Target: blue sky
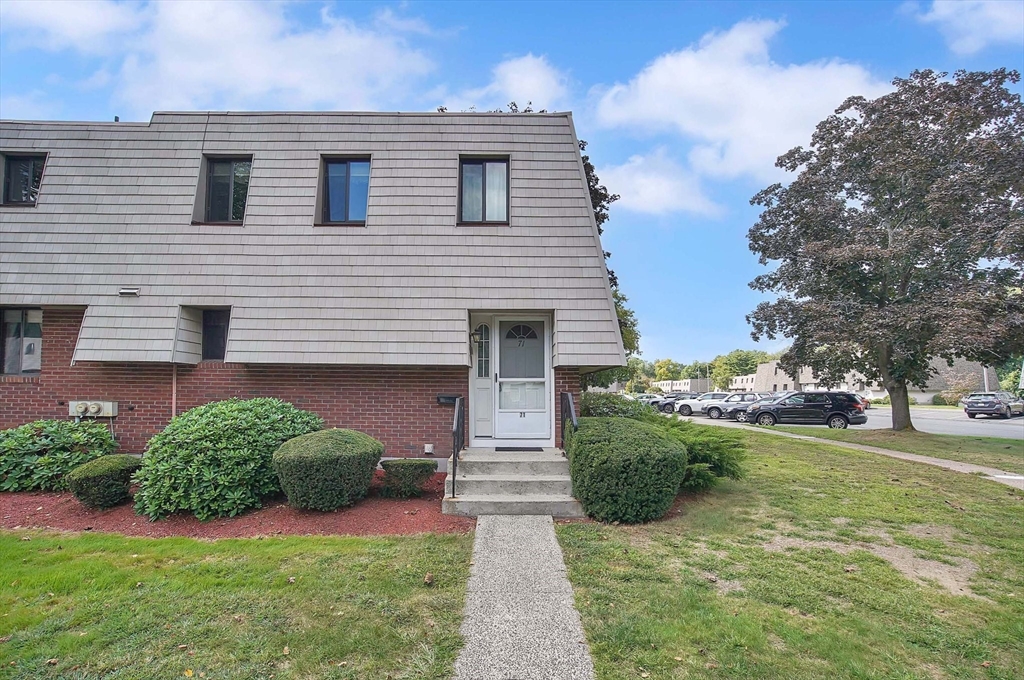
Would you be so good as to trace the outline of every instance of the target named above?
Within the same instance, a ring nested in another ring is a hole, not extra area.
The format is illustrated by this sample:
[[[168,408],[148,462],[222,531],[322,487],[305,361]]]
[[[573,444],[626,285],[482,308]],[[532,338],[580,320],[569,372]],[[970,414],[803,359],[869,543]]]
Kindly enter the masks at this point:
[[[894,78],[921,67],[940,70],[1010,68],[1024,70],[1024,0],[933,2],[649,2],[645,3],[475,2],[202,2],[146,3],[81,0],[75,2],[0,0],[0,117],[87,120],[147,120],[153,110],[211,109],[434,110],[492,109],[513,100],[555,110],[571,110],[602,180],[623,199],[614,205],[603,241],[622,286],[639,318],[644,358],[708,359],[737,347],[754,347],[744,316],[762,298],[746,286],[763,269],[746,247],[746,233],[758,214],[747,202],[761,187],[786,178],[773,167],[774,158],[794,145],[807,143],[814,125],[849,95],[879,96]]]

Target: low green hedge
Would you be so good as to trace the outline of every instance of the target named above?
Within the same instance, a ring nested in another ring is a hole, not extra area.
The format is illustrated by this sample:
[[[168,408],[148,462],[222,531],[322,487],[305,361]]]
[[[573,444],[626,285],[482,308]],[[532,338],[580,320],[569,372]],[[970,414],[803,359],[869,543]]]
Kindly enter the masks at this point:
[[[95,458],[112,453],[118,448],[105,422],[90,420],[40,420],[16,428],[0,431],[0,491],[61,490],[67,488],[65,476],[78,466]]]
[[[122,454],[102,456],[77,467],[65,477],[71,491],[82,504],[90,508],[103,509],[119,505],[129,500],[131,477],[142,465],[141,457]]]
[[[251,508],[260,507],[262,497],[278,493],[280,489],[271,461],[273,454],[284,441],[322,428],[322,419],[314,413],[301,410],[289,403],[273,398],[257,398],[249,400],[233,399],[211,403],[191,409],[173,418],[164,430],[149,440],[141,468],[135,476],[140,485],[135,495],[136,511],[154,520],[178,511],[190,511],[201,521],[218,516],[235,516]]]
[[[381,465],[385,473],[381,490],[381,496],[405,498],[422,495],[422,486],[436,471],[437,467],[436,460],[409,458],[383,461]]]
[[[354,430],[330,429],[304,435],[285,442],[273,455],[273,467],[290,505],[297,508],[327,511],[352,504],[367,494],[375,469],[383,453],[383,444],[370,436]]]
[[[569,437],[566,445],[574,493],[588,515],[600,521],[632,523],[648,521],[662,517],[670,508],[684,478],[687,464],[687,451],[680,439],[670,436],[663,427],[626,418],[589,418],[579,419],[579,429]]]
[[[740,479],[744,473],[743,464],[746,454],[746,448],[741,435],[721,427],[702,425],[689,421],[655,415],[645,416],[644,421],[664,429],[672,437],[682,442],[687,450],[688,462],[685,475],[681,485],[682,489],[693,491],[705,490],[714,486],[723,478]]]
[[[611,393],[585,392],[581,398],[579,417],[615,417],[640,418],[646,415],[656,413],[654,408],[634,399],[630,399],[618,394]]]

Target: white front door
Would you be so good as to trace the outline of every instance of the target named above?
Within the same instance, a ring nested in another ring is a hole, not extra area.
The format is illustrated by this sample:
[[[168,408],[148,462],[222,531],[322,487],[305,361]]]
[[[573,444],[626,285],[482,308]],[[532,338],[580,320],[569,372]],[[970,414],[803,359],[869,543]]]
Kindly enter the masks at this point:
[[[551,435],[552,398],[550,392],[550,325],[542,318],[496,318],[492,346],[495,351],[495,361],[497,396],[495,400],[494,435],[496,439],[549,439]]]

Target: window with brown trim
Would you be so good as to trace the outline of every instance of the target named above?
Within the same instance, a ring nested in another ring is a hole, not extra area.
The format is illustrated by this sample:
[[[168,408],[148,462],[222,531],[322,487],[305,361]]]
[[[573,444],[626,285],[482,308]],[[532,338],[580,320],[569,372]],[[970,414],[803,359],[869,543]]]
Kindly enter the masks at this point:
[[[327,224],[365,224],[367,210],[370,173],[370,158],[331,158],[324,158],[323,208],[322,223]]]
[[[205,221],[213,223],[241,223],[244,217],[251,172],[252,156],[235,158],[207,158],[207,176]]]
[[[202,347],[202,360],[207,361],[223,361],[226,353],[226,344],[230,315],[230,309],[203,309]]]
[[[46,156],[41,154],[33,155],[4,155],[2,203],[6,205],[35,206],[37,200]]]
[[[463,224],[485,224],[490,223],[507,224],[509,220],[509,158],[464,158],[460,160],[459,187],[459,222]]]
[[[0,345],[0,364],[4,375],[30,375],[37,374],[41,371],[42,317],[43,313],[41,309],[18,309],[6,308],[2,310],[2,345]]]

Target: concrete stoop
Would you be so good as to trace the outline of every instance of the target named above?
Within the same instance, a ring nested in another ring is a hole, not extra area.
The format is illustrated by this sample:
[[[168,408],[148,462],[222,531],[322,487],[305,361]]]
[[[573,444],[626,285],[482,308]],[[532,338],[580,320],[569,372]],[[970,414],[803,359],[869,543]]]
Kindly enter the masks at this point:
[[[507,452],[481,448],[472,448],[461,452],[455,483],[457,496],[452,499],[452,459],[448,461],[448,476],[445,483],[445,497],[442,503],[443,514],[468,516],[489,515],[547,515],[564,518],[584,517],[582,506],[573,496],[568,461],[557,448],[546,448],[540,452],[515,451]]]

